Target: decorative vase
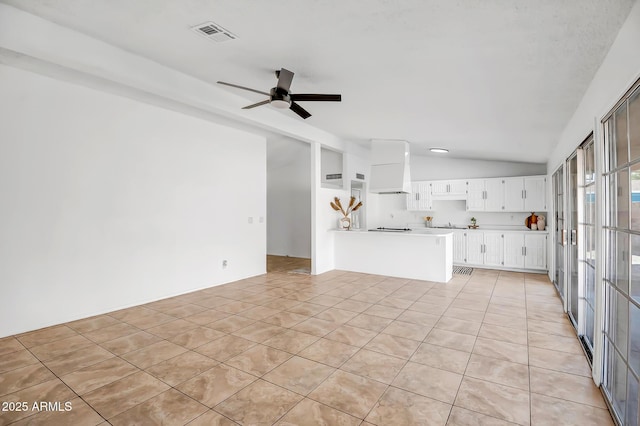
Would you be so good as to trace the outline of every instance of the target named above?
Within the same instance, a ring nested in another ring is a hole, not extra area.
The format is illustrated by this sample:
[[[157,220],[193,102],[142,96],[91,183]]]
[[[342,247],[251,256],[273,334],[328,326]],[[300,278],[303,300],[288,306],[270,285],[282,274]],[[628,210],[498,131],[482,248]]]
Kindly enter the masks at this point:
[[[346,216],[340,219],[340,223],[341,229],[346,230],[350,230],[351,226],[351,219],[348,217]]]
[[[538,230],[544,230],[546,225],[546,221],[544,216],[538,216],[537,222],[537,226]]]

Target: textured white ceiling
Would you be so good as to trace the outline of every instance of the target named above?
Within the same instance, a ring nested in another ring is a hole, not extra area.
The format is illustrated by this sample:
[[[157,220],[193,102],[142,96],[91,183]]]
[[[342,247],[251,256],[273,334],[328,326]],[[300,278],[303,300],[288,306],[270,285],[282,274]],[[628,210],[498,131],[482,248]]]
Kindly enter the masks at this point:
[[[2,0],[3,2],[210,82],[222,80],[267,91],[276,82],[273,70],[284,67],[296,72],[291,92],[342,93],[343,103],[303,103],[313,115],[307,123],[351,141],[365,143],[374,137],[410,140],[413,152],[424,153],[431,146],[447,147],[456,157],[545,162],[632,7],[634,0],[395,0],[319,0],[311,1],[289,0]],[[211,42],[190,31],[191,26],[212,20],[238,35],[238,40],[221,43]],[[262,96],[228,88],[251,103],[261,100]]]

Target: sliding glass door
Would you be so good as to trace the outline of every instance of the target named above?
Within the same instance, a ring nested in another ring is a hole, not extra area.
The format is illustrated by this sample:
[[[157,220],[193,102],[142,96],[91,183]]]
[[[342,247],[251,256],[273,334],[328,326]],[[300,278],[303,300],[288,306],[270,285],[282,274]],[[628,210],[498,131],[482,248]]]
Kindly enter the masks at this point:
[[[605,297],[605,308],[604,383],[605,393],[621,423],[632,425],[638,424],[638,378],[640,374],[640,90],[638,81],[633,90],[620,101],[618,105],[603,122],[605,149],[607,156],[604,178],[607,190],[606,198],[604,235],[606,240],[604,277]]]
[[[581,318],[583,322],[580,328],[581,339],[591,362],[593,358],[595,315],[595,278],[596,256],[596,237],[595,233],[596,215],[595,151],[593,134],[582,144],[582,178],[580,183],[582,206],[579,225],[582,238],[580,265],[582,273],[582,288],[580,304],[581,308]]]
[[[568,311],[569,317],[576,329],[578,329],[580,292],[579,285],[578,242],[578,178],[579,174],[578,169],[578,156],[579,152],[577,149],[567,162],[567,167],[568,213],[567,218],[568,240],[567,274],[568,284]]]
[[[569,158],[566,163],[567,177],[567,197],[568,211],[566,223],[567,231],[566,245],[557,249],[565,248],[567,259],[567,308],[569,317],[577,332],[591,363],[593,359],[595,316],[595,268],[596,264],[595,243],[595,224],[596,220],[595,195],[595,152],[593,135],[590,135]],[[561,232],[556,238],[556,246],[560,246],[565,240]]]
[[[553,191],[553,197],[555,217],[555,234],[554,255],[555,259],[554,284],[564,302],[565,296],[565,257],[566,234],[564,214],[564,176],[563,167],[560,167],[553,175],[552,179]]]

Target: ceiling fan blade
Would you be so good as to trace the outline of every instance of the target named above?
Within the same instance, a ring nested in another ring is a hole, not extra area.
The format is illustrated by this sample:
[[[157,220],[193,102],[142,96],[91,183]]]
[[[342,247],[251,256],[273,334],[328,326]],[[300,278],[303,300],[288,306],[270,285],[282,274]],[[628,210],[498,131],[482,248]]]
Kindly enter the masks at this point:
[[[217,81],[218,84],[220,84],[245,90],[257,93],[262,94],[266,96],[270,96],[270,94],[265,92],[249,88],[246,87],[233,84],[220,81]]]
[[[294,102],[291,102],[290,109],[304,119],[305,119],[311,116],[312,115],[298,104]]]
[[[288,92],[293,79],[294,73],[284,68],[277,72],[278,76],[277,88],[281,89]]]
[[[290,94],[291,101],[326,101],[341,102],[341,94]]]
[[[267,104],[271,102],[271,99],[267,99],[267,100],[262,101],[254,104],[243,107],[242,109],[250,109],[263,105]]]

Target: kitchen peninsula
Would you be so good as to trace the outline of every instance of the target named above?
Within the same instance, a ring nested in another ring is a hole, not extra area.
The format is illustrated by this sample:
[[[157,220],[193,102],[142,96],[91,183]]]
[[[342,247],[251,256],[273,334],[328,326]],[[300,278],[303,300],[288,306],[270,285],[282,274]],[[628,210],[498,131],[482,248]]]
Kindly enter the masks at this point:
[[[336,269],[342,270],[445,283],[452,279],[453,257],[453,247],[452,232],[448,230],[429,230],[423,229],[419,231],[395,232],[343,231],[335,231],[335,265]]]

